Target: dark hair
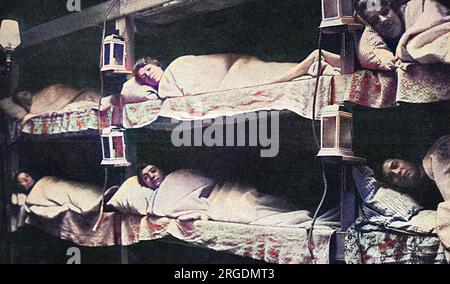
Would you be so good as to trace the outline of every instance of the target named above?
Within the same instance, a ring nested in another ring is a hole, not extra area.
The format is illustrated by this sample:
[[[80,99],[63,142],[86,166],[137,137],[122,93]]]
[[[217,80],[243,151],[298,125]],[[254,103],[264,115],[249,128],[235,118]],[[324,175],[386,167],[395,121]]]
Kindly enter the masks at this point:
[[[42,178],[42,175],[38,174],[33,170],[29,169],[21,169],[14,175],[14,179],[11,182],[12,187],[13,191],[19,191],[19,192],[23,191],[23,190],[19,184],[18,181],[18,176],[23,173],[27,174],[27,175],[31,176],[34,181],[34,184],[36,184],[38,180]]]
[[[143,83],[138,75],[138,71],[143,67],[149,64],[156,65],[154,66],[162,67],[161,63],[156,59],[152,57],[146,56],[137,60],[133,68],[133,75],[134,75],[137,82],[141,84],[143,84]]]
[[[37,174],[34,170],[30,169],[22,169],[18,171],[14,176],[14,181],[16,182],[19,175],[23,173],[27,174],[32,177],[32,178],[36,180],[36,178],[38,178],[41,176]]]
[[[370,1],[368,0],[354,0],[354,4],[355,18],[356,18],[364,24],[366,25],[370,25],[364,17],[364,13],[367,9],[367,1]],[[382,3],[379,3],[383,6],[390,5],[390,1],[388,0],[378,0]]]
[[[151,163],[146,162],[142,162],[140,163],[139,163],[136,169],[137,179],[138,177],[138,182],[141,186],[146,187],[148,187],[147,186],[143,179],[142,170],[150,164]]]

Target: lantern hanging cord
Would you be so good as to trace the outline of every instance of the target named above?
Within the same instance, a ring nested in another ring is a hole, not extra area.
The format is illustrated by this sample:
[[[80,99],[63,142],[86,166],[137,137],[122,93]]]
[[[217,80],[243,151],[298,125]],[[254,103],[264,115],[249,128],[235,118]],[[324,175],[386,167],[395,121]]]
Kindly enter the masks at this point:
[[[104,183],[100,208],[99,216],[92,230],[95,232],[103,218],[103,215],[105,203],[105,194],[107,190],[108,174],[108,167],[104,167]]]
[[[103,54],[103,41],[105,37],[106,33],[106,27],[107,19],[113,8],[119,0],[113,0],[108,8],[108,9],[104,16],[102,35],[101,43],[100,56],[99,68],[100,76],[100,83],[101,93],[103,97],[104,89],[104,85],[103,74],[101,70],[102,63],[103,57],[102,52]],[[108,169],[106,166],[104,169],[104,185],[103,190],[100,210],[99,217],[93,229],[95,232],[102,219],[104,203],[104,195],[107,189],[108,177]],[[99,104],[98,125],[99,134],[101,137],[101,124],[100,112],[101,106],[101,99],[99,103]]]
[[[312,117],[312,128],[314,140],[316,144],[317,149],[320,150],[320,144],[316,129],[315,123],[316,121],[315,114],[316,116],[316,104],[317,100],[318,88],[320,81],[321,65],[322,51],[321,47],[322,33],[322,29],[320,29],[318,41],[318,63],[316,76],[315,85],[313,96]]]
[[[318,206],[314,214],[308,234],[307,239],[307,246],[313,262],[315,262],[314,249],[313,233],[314,227],[320,211],[326,198],[328,190],[328,186],[326,177],[324,163],[321,159],[321,167],[322,177],[324,188],[323,194]],[[313,99],[312,114],[312,127],[313,135],[316,145],[317,149],[320,150],[320,144],[318,136],[316,131],[316,127],[315,123],[316,121],[315,117],[318,88],[320,81],[321,65],[322,51],[321,47],[322,33],[322,29],[320,29],[318,41],[318,63],[316,77],[314,93]]]
[[[103,41],[105,37],[106,33],[106,27],[107,19],[113,8],[119,0],[113,0],[108,8],[108,9],[104,16],[103,27],[101,44],[100,59],[100,65],[99,63],[100,71],[100,76],[101,92],[103,95],[104,88],[104,84],[103,75],[101,69],[103,57],[102,55],[103,51]]]

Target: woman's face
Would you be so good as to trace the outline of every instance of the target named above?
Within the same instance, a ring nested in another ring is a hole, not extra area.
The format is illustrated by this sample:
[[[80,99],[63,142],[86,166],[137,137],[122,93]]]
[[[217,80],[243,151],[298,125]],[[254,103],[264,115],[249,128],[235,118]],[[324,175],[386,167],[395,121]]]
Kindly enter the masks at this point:
[[[147,187],[148,187],[154,190],[158,189],[160,185],[163,181],[165,179],[165,175],[158,167],[151,165],[149,165],[142,169],[141,175],[142,173],[142,179]]]
[[[382,37],[387,38],[395,38],[400,36],[403,30],[403,26],[402,22],[399,17],[390,6],[386,5],[382,6],[380,10],[365,10],[362,16]]]
[[[148,64],[139,69],[136,75],[139,77],[139,81],[140,81],[144,84],[157,88],[162,77],[164,72],[161,67],[152,64]]]
[[[31,189],[35,182],[33,178],[29,174],[22,172],[17,177],[17,181],[22,188],[28,191],[29,190]]]
[[[421,174],[420,170],[417,166],[410,162],[404,160],[398,159],[387,159],[383,164],[383,175],[389,183],[395,186],[403,188],[413,188],[417,186],[420,182]]]

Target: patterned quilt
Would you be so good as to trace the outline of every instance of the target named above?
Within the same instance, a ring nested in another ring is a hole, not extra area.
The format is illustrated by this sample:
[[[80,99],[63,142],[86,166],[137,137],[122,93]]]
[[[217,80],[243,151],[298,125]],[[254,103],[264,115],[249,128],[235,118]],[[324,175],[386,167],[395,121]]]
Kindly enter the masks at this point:
[[[178,239],[197,246],[273,263],[287,264],[312,263],[328,263],[330,258],[330,243],[335,230],[322,226],[317,226],[313,235],[314,248],[312,257],[307,246],[307,229],[298,228],[252,225],[211,221],[182,221],[164,217],[129,215],[114,213],[105,213],[96,231],[92,231],[97,220],[96,216],[84,216],[70,211],[57,220],[46,220],[33,215],[28,217],[27,223],[37,226],[51,234],[79,245],[93,247],[121,245],[125,246],[144,241],[160,239],[168,236],[172,236]]]
[[[380,231],[362,232],[355,229],[355,227],[350,227],[347,232],[345,240],[345,259],[346,263],[355,264],[381,264],[396,263],[419,264],[446,263],[445,253],[445,249],[436,235],[416,235],[401,233],[390,231]]]

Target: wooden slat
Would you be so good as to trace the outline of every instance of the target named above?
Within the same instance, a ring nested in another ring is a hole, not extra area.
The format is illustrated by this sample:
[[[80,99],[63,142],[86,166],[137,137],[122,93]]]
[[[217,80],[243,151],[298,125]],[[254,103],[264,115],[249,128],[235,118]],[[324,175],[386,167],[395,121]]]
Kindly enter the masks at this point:
[[[342,231],[338,231],[333,237],[331,242],[330,257],[330,263],[344,263],[345,261],[345,237],[346,233]]]
[[[85,9],[80,12],[71,14],[37,26],[25,31],[22,36],[22,48],[34,45],[56,38],[64,36],[76,31],[102,24],[106,13],[113,0],[99,4],[89,8]],[[120,0],[111,11],[108,20],[114,19],[154,7],[158,6],[171,1],[165,0]]]
[[[80,12],[74,13],[51,21],[26,30],[22,36],[22,48],[31,46],[81,30],[91,27],[100,26],[103,22],[106,13],[113,0],[112,0],[84,9]],[[157,0],[118,0],[118,2],[111,11],[108,17],[108,21],[118,18],[143,12],[140,17],[145,17],[145,15],[153,17],[157,14],[161,18],[163,13],[177,7],[183,7],[190,3],[195,12],[199,12],[214,11],[241,4],[251,0]],[[169,21],[176,21],[178,18],[174,18]],[[149,10],[157,8],[155,11],[149,12]]]

